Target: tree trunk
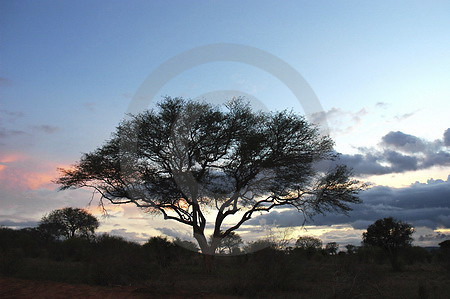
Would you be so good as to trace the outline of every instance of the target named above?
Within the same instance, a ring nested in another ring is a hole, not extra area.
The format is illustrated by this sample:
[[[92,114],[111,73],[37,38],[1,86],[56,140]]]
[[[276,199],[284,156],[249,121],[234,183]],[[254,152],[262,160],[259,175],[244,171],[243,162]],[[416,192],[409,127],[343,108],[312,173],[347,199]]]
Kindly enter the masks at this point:
[[[198,233],[194,233],[194,237],[197,241],[200,247],[203,257],[203,265],[205,273],[209,274],[213,272],[214,268],[214,255],[218,245],[220,241],[214,238],[210,245],[206,240],[206,238],[203,233],[202,233],[196,232]]]
[[[213,273],[214,269],[214,255],[207,254],[203,254],[203,257],[204,265],[203,265],[205,273],[209,274]]]

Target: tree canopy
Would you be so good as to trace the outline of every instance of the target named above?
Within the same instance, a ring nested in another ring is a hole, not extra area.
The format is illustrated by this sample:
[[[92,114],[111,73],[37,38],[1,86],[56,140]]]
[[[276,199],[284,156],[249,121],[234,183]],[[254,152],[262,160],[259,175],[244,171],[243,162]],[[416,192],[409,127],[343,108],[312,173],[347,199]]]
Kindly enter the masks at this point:
[[[411,236],[414,231],[413,227],[409,224],[395,219],[391,217],[380,219],[368,227],[367,232],[363,232],[363,244],[367,245],[376,246],[386,249],[392,249],[410,246],[412,241],[413,240]]]
[[[220,243],[217,246],[219,253],[224,254],[224,253],[231,254],[235,253],[240,252],[240,248],[239,246],[243,244],[243,241],[240,235],[233,231],[225,237],[221,239]],[[215,239],[211,235],[210,240],[210,244]]]
[[[82,209],[69,207],[61,209],[55,210],[42,218],[37,229],[49,237],[57,239],[62,238],[68,239],[76,236],[83,237],[87,237],[94,233],[95,229],[97,229],[99,225],[97,218],[86,211]]]
[[[391,262],[391,264],[394,270],[400,270],[400,264],[398,260],[398,253],[400,249],[411,246],[413,240],[411,236],[415,229],[409,224],[395,219],[391,217],[380,219],[368,227],[367,231],[363,233],[363,244],[367,246],[376,246],[384,249],[387,253]]]
[[[298,238],[295,244],[296,247],[299,248],[307,250],[320,250],[322,247],[322,241],[318,238],[311,236],[302,236]]]
[[[348,205],[359,202],[357,194],[361,187],[360,182],[350,179],[351,171],[344,166],[340,165],[326,172],[318,172],[315,167],[317,162],[334,158],[333,141],[327,136],[322,136],[316,126],[307,122],[303,116],[287,111],[269,113],[252,111],[251,107],[241,100],[233,100],[223,107],[214,106],[204,103],[168,97],[157,105],[157,109],[130,116],[119,125],[110,140],[93,152],[85,154],[71,169],[62,169],[58,182],[62,189],[90,187],[101,193],[101,198],[116,204],[132,203],[149,213],[161,213],[165,219],[171,219],[192,227],[193,233],[203,253],[213,254],[222,239],[229,235],[258,212],[268,212],[277,207],[292,207],[307,217],[328,211],[347,212],[352,208]],[[205,213],[215,210],[213,239],[210,243],[205,235],[206,221]],[[236,223],[224,227],[224,220],[231,215],[240,216]]]

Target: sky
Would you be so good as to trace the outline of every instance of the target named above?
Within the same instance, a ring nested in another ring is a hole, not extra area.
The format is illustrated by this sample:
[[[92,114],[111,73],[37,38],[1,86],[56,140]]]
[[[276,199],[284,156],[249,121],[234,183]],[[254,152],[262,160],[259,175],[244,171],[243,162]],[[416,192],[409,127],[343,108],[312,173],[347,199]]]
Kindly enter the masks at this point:
[[[288,109],[307,115],[308,119],[327,127],[343,162],[353,167],[356,178],[372,183],[372,188],[360,194],[363,204],[355,206],[348,216],[331,214],[317,217],[302,229],[300,216],[289,209],[257,216],[239,231],[248,241],[287,230],[293,238],[305,234],[317,236],[326,242],[337,241],[340,245],[360,243],[362,232],[377,219],[392,216],[416,226],[415,245],[433,246],[450,237],[450,100],[450,2],[441,1],[250,1],[0,1],[0,225],[18,228],[36,225],[40,218],[51,210],[68,206],[87,208],[102,220],[99,230],[141,241],[155,235],[191,238],[188,228],[146,214],[131,206],[107,206],[109,217],[104,219],[94,197],[90,190],[59,191],[53,181],[58,175],[57,168],[73,165],[84,153],[92,151],[104,143],[128,112],[152,107],[165,95],[207,100],[219,105],[233,96],[246,96],[259,109],[270,111]],[[316,101],[312,110],[307,108],[312,98]]]

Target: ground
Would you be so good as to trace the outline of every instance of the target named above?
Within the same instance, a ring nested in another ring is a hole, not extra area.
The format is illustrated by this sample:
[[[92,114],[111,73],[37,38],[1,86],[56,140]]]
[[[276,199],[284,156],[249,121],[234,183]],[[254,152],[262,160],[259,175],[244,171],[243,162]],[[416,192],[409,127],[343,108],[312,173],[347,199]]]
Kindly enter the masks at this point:
[[[190,293],[185,291],[171,289],[169,295],[167,291],[157,290],[152,290],[146,286],[111,286],[107,287],[86,285],[87,284],[73,284],[45,281],[36,281],[12,278],[0,277],[0,298],[112,298],[116,299],[125,298],[214,298],[218,299],[235,298],[239,297],[219,295],[208,292],[194,292]]]

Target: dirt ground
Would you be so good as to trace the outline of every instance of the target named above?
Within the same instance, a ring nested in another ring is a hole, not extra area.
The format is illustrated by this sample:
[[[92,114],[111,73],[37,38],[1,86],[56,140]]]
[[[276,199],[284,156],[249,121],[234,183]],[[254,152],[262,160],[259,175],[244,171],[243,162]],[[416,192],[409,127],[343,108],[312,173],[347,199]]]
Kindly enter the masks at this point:
[[[239,298],[237,297],[220,295],[208,293],[191,293],[180,290],[160,291],[155,292],[144,286],[114,286],[108,287],[94,286],[79,284],[73,284],[45,281],[37,281],[0,277],[0,298],[215,298],[219,299],[232,298]]]

